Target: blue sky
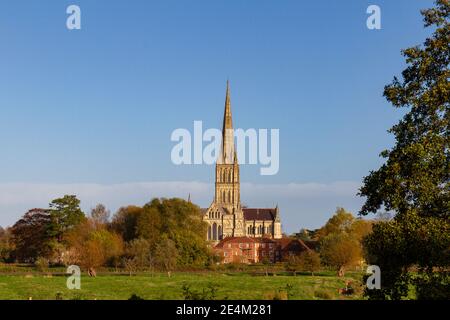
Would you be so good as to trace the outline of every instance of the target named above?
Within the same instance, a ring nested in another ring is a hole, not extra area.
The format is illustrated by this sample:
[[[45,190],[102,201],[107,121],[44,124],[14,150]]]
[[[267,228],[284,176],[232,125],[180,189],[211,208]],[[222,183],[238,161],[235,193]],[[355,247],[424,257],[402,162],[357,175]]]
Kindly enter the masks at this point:
[[[212,199],[213,166],[204,165],[176,166],[170,161],[171,133],[176,128],[193,129],[193,120],[202,120],[205,127],[221,128],[226,78],[230,78],[232,106],[235,128],[280,128],[280,170],[276,176],[259,176],[259,166],[242,165],[240,179],[248,184],[241,200],[252,206],[271,206],[278,203],[282,211],[285,231],[291,232],[303,227],[319,227],[330,217],[336,206],[345,206],[356,213],[362,200],[354,196],[363,176],[380,165],[379,152],[394,142],[386,130],[398,121],[404,111],[392,108],[382,96],[383,87],[404,69],[400,49],[422,43],[430,31],[423,28],[419,10],[432,6],[432,1],[294,1],[239,0],[166,1],[4,1],[0,3],[0,209],[0,225],[12,224],[29,207],[45,206],[51,199],[70,191],[78,193],[86,210],[101,200],[114,211],[118,206],[133,203],[140,204],[155,196],[184,196],[189,191],[200,205],[207,206]],[[82,29],[69,31],[66,27],[66,7],[71,4],[80,5],[82,15]],[[382,30],[368,30],[366,9],[370,3],[381,7]]]

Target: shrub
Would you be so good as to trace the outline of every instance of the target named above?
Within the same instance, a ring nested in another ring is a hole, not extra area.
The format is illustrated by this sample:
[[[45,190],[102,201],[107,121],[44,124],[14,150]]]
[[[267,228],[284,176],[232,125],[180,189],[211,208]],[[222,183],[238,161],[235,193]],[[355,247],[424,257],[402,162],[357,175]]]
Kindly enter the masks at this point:
[[[216,298],[217,290],[217,285],[211,283],[209,284],[208,284],[206,288],[205,288],[201,291],[192,290],[189,284],[183,284],[182,288],[183,294],[185,300],[213,300]]]
[[[278,290],[276,291],[271,291],[264,293],[264,299],[267,300],[288,300],[288,292],[287,292],[283,290]]]
[[[324,300],[329,300],[333,299],[332,293],[331,295],[328,291],[322,290],[317,290],[314,292],[314,296],[317,298]]]
[[[49,266],[49,262],[46,258],[42,257],[38,257],[35,262],[34,264],[37,270],[41,272],[45,271]]]
[[[304,251],[299,255],[298,264],[299,262],[299,267],[301,271],[310,272],[313,276],[316,271],[320,270],[321,265],[320,256],[317,252],[310,250],[306,250],[308,251]]]

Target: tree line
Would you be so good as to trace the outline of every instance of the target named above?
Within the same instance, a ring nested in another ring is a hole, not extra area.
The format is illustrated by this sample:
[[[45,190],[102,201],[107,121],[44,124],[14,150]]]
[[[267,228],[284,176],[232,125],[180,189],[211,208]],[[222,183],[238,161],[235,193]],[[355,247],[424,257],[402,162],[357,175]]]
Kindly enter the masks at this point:
[[[33,263],[40,269],[53,265],[62,265],[77,264],[94,275],[97,267],[105,267],[125,269],[131,273],[141,270],[164,270],[168,272],[176,268],[194,267],[204,268],[220,262],[220,258],[213,253],[205,239],[206,229],[199,207],[181,199],[154,199],[143,206],[128,206],[120,208],[112,217],[104,205],[99,204],[86,215],[79,207],[80,201],[73,195],[67,195],[51,202],[48,209],[31,209],[9,229],[0,229],[0,261],[11,262]],[[289,255],[284,262],[287,270],[315,272],[323,266],[335,268],[342,277],[346,268],[361,265],[365,258],[361,240],[372,230],[373,221],[358,219],[342,208],[338,208],[333,217],[320,229],[308,232],[304,230],[287,238],[304,240],[313,249]],[[268,260],[262,263],[268,265]]]
[[[311,246],[313,250],[306,250],[297,255],[291,255],[286,262],[287,269],[293,271],[301,271],[314,273],[324,266],[335,270],[339,276],[344,276],[346,269],[365,266],[366,256],[366,251],[363,245],[363,241],[367,235],[371,234],[373,225],[381,221],[381,217],[374,220],[367,220],[355,217],[352,213],[345,210],[344,208],[338,207],[334,215],[328,220],[324,226],[318,229],[314,230],[301,229],[299,233],[294,234],[293,237],[304,241],[307,245]]]
[[[41,263],[46,262],[53,265],[62,265],[77,264],[95,274],[95,269],[101,266],[126,268],[131,272],[144,268],[153,268],[169,271],[176,267],[203,267],[214,261],[214,256],[210,251],[204,238],[206,226],[202,219],[200,208],[190,202],[175,198],[171,199],[154,199],[142,207],[130,206],[120,208],[110,220],[110,211],[101,204],[97,205],[87,216],[80,208],[80,201],[72,194],[51,201],[48,209],[31,209],[9,229],[0,229],[0,260],[8,262]]]

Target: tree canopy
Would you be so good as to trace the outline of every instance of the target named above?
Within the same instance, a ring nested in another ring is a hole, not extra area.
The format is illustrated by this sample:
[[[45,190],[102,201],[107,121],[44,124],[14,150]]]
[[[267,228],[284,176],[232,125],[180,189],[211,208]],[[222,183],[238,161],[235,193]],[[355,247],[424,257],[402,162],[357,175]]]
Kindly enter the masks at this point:
[[[450,34],[449,14],[450,5],[448,0],[437,0],[435,7],[422,11],[425,27],[431,27],[432,35],[424,41],[423,45],[409,48],[402,51],[407,65],[400,78],[395,77],[391,84],[385,87],[384,96],[394,107],[408,109],[403,118],[389,130],[395,137],[395,145],[389,150],[382,151],[381,156],[387,160],[378,170],[372,171],[365,179],[359,194],[367,198],[359,214],[374,213],[381,209],[395,212],[395,217],[389,221],[377,223],[365,242],[371,262],[379,265],[381,269],[383,289],[379,291],[366,291],[370,297],[399,299],[407,294],[409,284],[418,285],[418,297],[425,297],[420,295],[420,287],[428,287],[423,283],[429,280],[442,286],[448,283],[448,274],[444,272],[433,274],[433,268],[449,266],[450,228],[449,220],[450,210],[450,95],[449,72],[450,52],[449,46]],[[414,278],[406,271],[413,266],[419,267],[419,274]],[[441,280],[435,281],[440,276]]]
[[[327,222],[323,227],[318,230],[316,234],[320,244],[320,255],[324,263],[337,269],[340,276],[344,275],[345,269],[350,266],[359,265],[363,260],[363,254],[362,239],[372,231],[372,221],[364,220],[355,218],[352,213],[348,212],[343,208],[338,207],[335,213]]]

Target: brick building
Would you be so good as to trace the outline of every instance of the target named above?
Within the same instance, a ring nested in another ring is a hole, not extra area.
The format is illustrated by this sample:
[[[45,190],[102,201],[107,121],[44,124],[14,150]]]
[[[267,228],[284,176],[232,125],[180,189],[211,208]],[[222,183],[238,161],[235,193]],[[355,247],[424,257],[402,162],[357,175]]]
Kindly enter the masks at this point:
[[[213,249],[216,253],[222,259],[222,263],[260,263],[266,261],[273,263],[277,262],[284,261],[291,255],[296,255],[306,250],[311,250],[302,240],[286,238],[277,239],[250,237],[227,237],[219,242]]]

